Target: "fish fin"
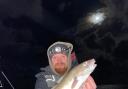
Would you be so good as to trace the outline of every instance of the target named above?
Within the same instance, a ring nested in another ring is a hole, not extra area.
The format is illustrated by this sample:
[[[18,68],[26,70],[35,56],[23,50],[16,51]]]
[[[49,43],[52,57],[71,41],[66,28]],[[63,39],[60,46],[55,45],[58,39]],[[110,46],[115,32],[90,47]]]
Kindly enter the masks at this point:
[[[77,85],[78,81],[76,77],[75,77],[73,82],[71,88],[72,89]]]

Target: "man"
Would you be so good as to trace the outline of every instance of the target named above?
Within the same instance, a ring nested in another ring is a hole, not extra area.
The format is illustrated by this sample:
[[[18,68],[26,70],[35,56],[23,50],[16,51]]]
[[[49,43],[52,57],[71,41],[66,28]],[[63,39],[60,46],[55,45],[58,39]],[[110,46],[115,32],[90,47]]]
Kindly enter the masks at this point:
[[[57,82],[64,74],[70,70],[73,66],[72,64],[75,63],[75,62],[71,60],[71,54],[73,47],[74,46],[70,43],[64,42],[56,42],[50,46],[47,51],[48,60],[49,62],[49,66],[48,66],[45,68],[41,68],[41,71],[43,71],[39,73],[36,75],[37,81],[36,79],[35,89],[50,89],[55,86],[58,82]],[[90,75],[87,80],[81,87],[81,89],[96,89],[96,85],[92,77]]]

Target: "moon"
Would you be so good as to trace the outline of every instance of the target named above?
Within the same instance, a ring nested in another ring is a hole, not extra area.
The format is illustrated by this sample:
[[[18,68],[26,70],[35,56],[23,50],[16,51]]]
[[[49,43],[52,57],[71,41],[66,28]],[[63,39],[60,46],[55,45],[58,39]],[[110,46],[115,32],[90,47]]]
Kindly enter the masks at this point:
[[[101,25],[102,23],[105,19],[106,18],[105,13],[101,12],[95,12],[97,13],[92,13],[88,18],[88,22],[95,25]]]

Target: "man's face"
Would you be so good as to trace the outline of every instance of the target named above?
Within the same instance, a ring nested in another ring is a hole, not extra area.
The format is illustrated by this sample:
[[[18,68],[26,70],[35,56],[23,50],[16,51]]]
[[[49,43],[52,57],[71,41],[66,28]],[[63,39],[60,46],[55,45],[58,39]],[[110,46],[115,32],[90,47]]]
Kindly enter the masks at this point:
[[[55,70],[55,71],[61,75],[63,75],[67,70],[68,66],[67,59],[68,59],[66,55],[61,53],[57,53],[59,54],[54,54],[52,57],[52,63]]]

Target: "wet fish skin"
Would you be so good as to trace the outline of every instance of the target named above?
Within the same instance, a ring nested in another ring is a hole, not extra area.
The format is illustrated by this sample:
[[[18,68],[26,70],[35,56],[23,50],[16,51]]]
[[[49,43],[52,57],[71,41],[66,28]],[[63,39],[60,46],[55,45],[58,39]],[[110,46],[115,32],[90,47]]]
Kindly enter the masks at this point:
[[[72,69],[67,73],[64,75],[62,80],[53,88],[51,89],[79,89],[80,87],[86,80],[89,76],[94,70],[96,68],[97,64],[95,64],[95,59],[90,59],[92,60],[88,60],[78,65]],[[72,86],[73,83],[76,78],[78,81],[76,85],[74,86],[75,85]]]

